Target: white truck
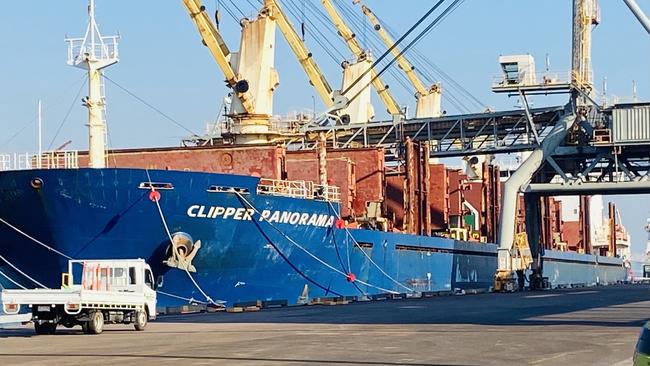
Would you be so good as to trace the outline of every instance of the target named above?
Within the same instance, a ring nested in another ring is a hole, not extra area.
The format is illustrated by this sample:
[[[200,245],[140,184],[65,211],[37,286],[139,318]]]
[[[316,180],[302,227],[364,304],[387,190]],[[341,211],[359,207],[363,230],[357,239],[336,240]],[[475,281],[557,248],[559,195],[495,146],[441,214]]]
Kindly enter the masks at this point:
[[[68,328],[80,325],[86,334],[100,334],[105,323],[134,324],[136,330],[141,331],[146,327],[148,320],[156,318],[156,286],[150,266],[142,259],[130,259],[126,260],[69,260],[68,265],[68,272],[62,274],[62,289],[3,290],[1,296],[4,312],[8,314],[17,314],[24,305],[31,309],[36,334],[54,334],[59,323]],[[81,280],[76,283],[75,278]]]

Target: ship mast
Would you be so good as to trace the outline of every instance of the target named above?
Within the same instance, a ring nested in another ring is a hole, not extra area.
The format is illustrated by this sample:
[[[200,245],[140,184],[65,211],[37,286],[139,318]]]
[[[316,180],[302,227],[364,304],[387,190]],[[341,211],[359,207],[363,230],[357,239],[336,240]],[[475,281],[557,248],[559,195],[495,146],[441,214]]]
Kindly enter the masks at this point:
[[[104,168],[106,164],[106,131],[104,90],[103,77],[103,69],[119,61],[117,35],[105,37],[101,35],[95,19],[95,0],[89,0],[88,11],[89,20],[84,38],[66,38],[65,40],[68,44],[68,55],[67,64],[87,71],[89,90],[88,95],[81,100],[88,109],[89,145],[89,167],[96,168]]]

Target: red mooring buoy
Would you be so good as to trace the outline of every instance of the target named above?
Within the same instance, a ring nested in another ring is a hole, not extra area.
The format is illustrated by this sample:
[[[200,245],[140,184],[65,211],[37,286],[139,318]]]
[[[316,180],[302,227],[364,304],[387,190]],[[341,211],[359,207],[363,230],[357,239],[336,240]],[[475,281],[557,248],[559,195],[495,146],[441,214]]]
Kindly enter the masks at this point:
[[[156,202],[160,200],[161,195],[160,192],[153,190],[149,193],[149,198],[152,202]]]
[[[352,282],[356,281],[356,275],[353,273],[349,273],[346,275],[346,279],[348,282]]]

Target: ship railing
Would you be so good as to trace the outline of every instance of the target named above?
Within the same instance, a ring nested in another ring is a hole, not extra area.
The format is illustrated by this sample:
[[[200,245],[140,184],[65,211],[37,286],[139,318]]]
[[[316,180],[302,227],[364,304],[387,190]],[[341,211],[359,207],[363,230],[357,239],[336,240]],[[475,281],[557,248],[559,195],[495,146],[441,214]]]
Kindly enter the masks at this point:
[[[293,181],[287,180],[265,179],[261,179],[257,187],[257,193],[265,195],[283,196],[287,197],[309,199],[316,199],[339,202],[340,200],[340,191],[338,187],[330,185],[325,185],[315,184],[309,181],[299,180]]]
[[[492,84],[492,88],[496,88],[529,87],[550,87],[570,84],[572,79],[571,72],[566,71],[564,72],[536,72],[532,78],[527,77],[525,72],[521,71],[516,78],[509,78],[504,74],[502,73],[493,77]]]
[[[22,170],[31,169],[32,167],[32,155],[28,153],[8,153],[4,154],[0,154],[0,171]]]
[[[266,194],[298,198],[307,198],[308,194],[307,181],[291,181],[285,180],[265,179],[261,179],[257,187],[258,194]]]
[[[271,131],[283,134],[295,134],[300,132],[301,128],[309,123],[314,117],[313,111],[301,110],[290,112],[284,115],[274,115],[270,120],[270,127]],[[225,117],[219,121],[206,123],[206,135],[216,137],[226,135],[233,132],[233,120],[227,117]]]
[[[55,151],[45,152],[41,154],[40,159],[40,168],[45,169],[75,169],[79,167],[78,162],[78,151],[74,150],[69,151]],[[38,163],[38,155],[35,155],[34,157],[35,163],[32,165],[39,168]]]
[[[70,65],[75,65],[83,62],[87,59],[94,60],[117,60],[119,57],[118,42],[119,36],[102,36],[96,44],[91,44],[84,38],[68,38],[64,40],[68,43],[68,58],[67,63]]]
[[[0,171],[22,170],[35,169],[75,169],[79,167],[78,162],[78,151],[74,150],[72,151],[59,151],[43,152],[40,156],[40,160],[38,154],[22,153],[0,154]]]
[[[322,199],[327,201],[331,201],[340,202],[341,200],[341,195],[340,190],[338,186],[330,185],[313,184],[313,188],[312,192],[314,192],[314,198],[318,199]]]

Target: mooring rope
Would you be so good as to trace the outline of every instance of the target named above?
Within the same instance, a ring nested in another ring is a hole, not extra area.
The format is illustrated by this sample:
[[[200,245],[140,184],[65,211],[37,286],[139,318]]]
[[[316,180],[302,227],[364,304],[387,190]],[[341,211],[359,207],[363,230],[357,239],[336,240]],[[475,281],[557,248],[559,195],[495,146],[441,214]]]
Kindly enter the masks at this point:
[[[27,289],[27,288],[16,281],[14,280],[6,274],[0,270],[0,274],[16,286],[22,289]],[[1,284],[0,287],[1,288],[2,288]]]
[[[173,245],[173,239],[169,229],[163,212],[159,201],[161,196],[153,196],[151,199],[155,202],[157,209],[164,227],[166,233],[170,241],[170,245],[174,246]],[[219,303],[214,301],[200,286],[193,277],[187,268],[188,267],[183,267],[185,272],[198,291],[204,296],[209,303],[216,305],[220,305]],[[145,169],[149,182],[149,186],[152,192],[156,192],[153,186],[150,175],[148,169]]]
[[[73,258],[69,256],[38,240],[24,232],[15,226],[11,224],[5,220],[1,218],[0,217],[0,222],[8,226],[20,234],[24,236],[38,244],[55,253],[68,259],[68,260],[72,260]]]
[[[266,219],[267,224],[268,224],[282,236],[291,243],[303,251],[308,255],[326,267],[339,274],[349,279],[348,274],[334,267],[320,258],[319,258],[287,235],[281,230],[267,220]],[[354,281],[359,283],[388,293],[392,293],[397,294],[397,292],[392,290],[386,289],[355,278]],[[235,191],[234,193],[242,199],[254,212],[258,214],[261,218],[262,216],[259,210],[251,203],[239,192]]]
[[[0,218],[0,222],[1,222],[20,234],[46,249],[55,253],[60,256],[65,258],[69,260],[76,260],[74,258],[61,252],[37,239],[36,239],[18,228],[2,218]],[[168,293],[156,289],[156,292],[172,297],[185,300],[192,300],[195,302],[201,303],[200,301]],[[0,257],[17,271],[34,282],[38,284],[44,288],[48,288],[41,284],[25,274],[21,271],[16,268],[5,259],[2,257]],[[15,281],[8,276],[4,273],[0,271],[0,275],[2,275],[15,285],[23,289],[27,289]]]
[[[45,289],[48,289],[48,287],[42,284],[22,271],[5,258],[4,257],[0,255],[0,259],[4,261],[6,263],[17,272],[33,282],[39,286]]]
[[[183,296],[176,295],[159,290],[157,290],[157,292],[163,295],[178,299],[187,301],[189,303],[196,303],[206,305],[209,303],[203,301],[197,300],[193,298],[181,297]]]
[[[411,292],[414,292],[414,290],[404,285],[395,279],[387,273],[367,254],[353,236],[347,227],[343,227],[346,233],[346,237],[351,238],[353,242],[360,250],[367,259],[386,277],[397,285]],[[342,219],[339,214],[333,206],[331,202],[327,201],[335,213],[338,219]]]

